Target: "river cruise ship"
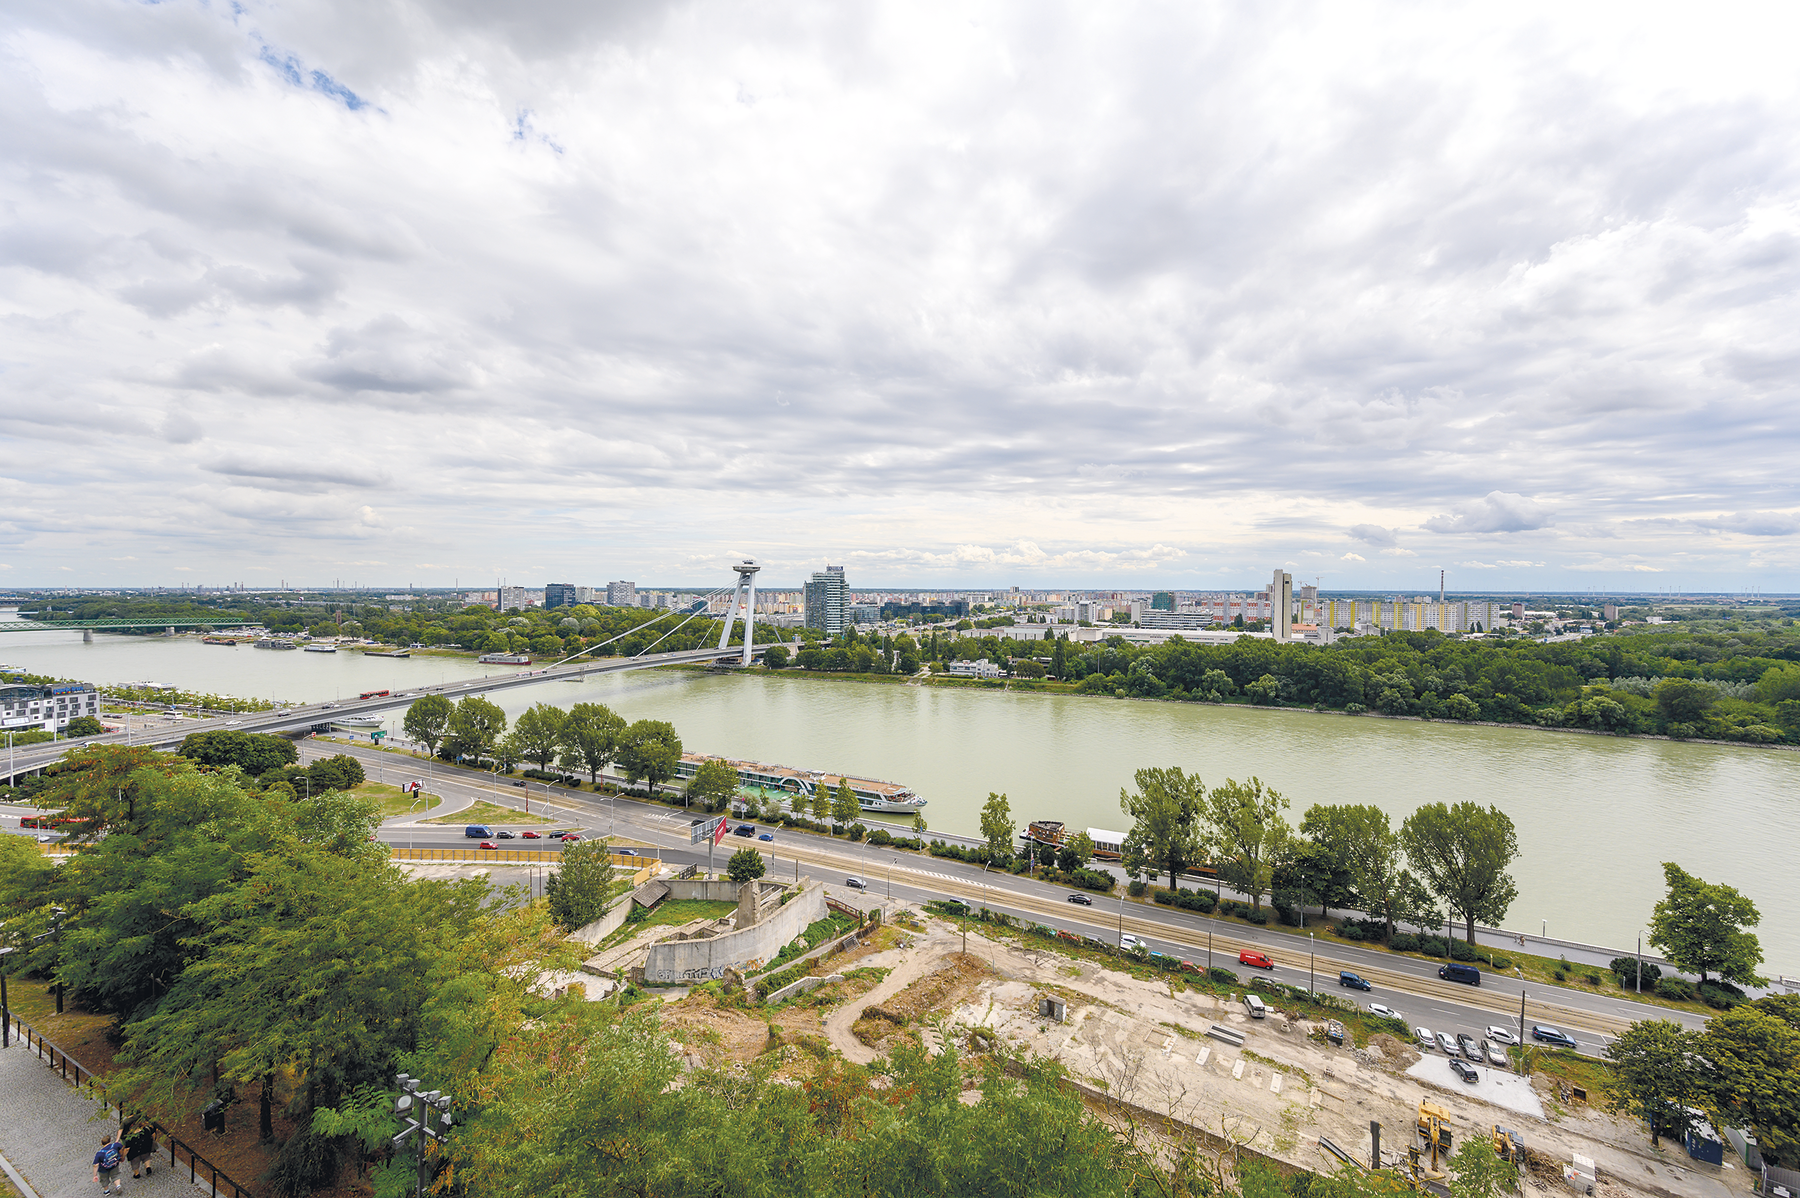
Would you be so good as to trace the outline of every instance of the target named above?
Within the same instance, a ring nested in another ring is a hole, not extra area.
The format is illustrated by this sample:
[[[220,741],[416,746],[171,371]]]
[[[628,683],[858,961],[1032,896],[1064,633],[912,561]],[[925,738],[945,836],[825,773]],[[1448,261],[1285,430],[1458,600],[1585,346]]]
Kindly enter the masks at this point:
[[[863,812],[870,814],[917,814],[928,802],[901,784],[849,775],[800,770],[789,767],[684,752],[677,769],[677,777],[684,780],[694,777],[702,763],[711,760],[723,760],[736,769],[741,791],[780,791],[791,804],[796,797],[803,797],[809,802],[820,785],[833,793],[841,782],[847,781]]]
[[[1062,821],[1039,820],[1028,823],[1027,829],[1019,834],[1020,839],[1051,847],[1060,847],[1071,834]],[[1093,846],[1093,854],[1096,859],[1115,861],[1121,858],[1126,833],[1114,830],[1090,827],[1085,830]]]
[[[508,664],[515,665],[531,663],[531,657],[527,653],[495,652],[481,655],[477,659],[478,663],[495,664]]]

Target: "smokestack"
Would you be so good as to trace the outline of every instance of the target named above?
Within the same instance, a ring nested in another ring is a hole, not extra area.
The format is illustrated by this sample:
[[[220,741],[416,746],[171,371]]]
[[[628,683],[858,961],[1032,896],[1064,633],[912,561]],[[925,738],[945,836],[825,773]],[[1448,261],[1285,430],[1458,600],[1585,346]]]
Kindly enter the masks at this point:
[[[1445,572],[1442,568],[1440,571],[1440,606],[1445,602]]]

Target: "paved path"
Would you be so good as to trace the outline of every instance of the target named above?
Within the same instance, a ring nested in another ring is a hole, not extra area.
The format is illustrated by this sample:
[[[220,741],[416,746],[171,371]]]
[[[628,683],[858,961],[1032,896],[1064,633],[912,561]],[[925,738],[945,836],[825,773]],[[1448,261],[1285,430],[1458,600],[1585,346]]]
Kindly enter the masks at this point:
[[[93,1178],[92,1157],[104,1132],[116,1127],[116,1117],[108,1106],[86,1097],[43,1063],[15,1037],[11,1049],[0,1050],[0,1153],[39,1198],[91,1198],[99,1192]],[[203,1182],[198,1191],[189,1181],[187,1168],[170,1169],[165,1149],[149,1176],[133,1180],[129,1168],[121,1165],[125,1195],[187,1198],[210,1192]]]

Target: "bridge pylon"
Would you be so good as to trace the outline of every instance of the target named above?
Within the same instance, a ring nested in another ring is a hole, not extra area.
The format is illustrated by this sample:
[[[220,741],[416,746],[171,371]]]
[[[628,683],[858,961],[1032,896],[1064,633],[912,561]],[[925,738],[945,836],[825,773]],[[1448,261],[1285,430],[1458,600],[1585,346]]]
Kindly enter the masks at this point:
[[[741,604],[744,615],[744,640],[741,661],[742,666],[749,666],[752,660],[755,594],[755,575],[761,569],[753,560],[748,559],[733,567],[738,577],[732,600],[727,612],[718,648],[722,650],[726,649]]]

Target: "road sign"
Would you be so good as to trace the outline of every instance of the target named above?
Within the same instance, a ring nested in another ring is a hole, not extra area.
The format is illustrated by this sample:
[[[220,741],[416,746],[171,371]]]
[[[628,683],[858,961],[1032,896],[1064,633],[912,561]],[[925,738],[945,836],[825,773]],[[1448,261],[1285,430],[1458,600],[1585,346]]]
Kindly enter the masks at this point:
[[[704,840],[712,839],[726,817],[720,816],[710,820],[694,820],[690,827],[691,839],[690,843],[697,844]]]

